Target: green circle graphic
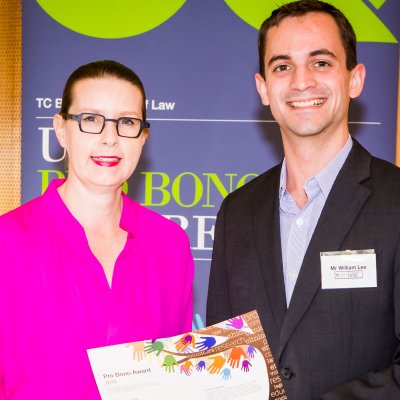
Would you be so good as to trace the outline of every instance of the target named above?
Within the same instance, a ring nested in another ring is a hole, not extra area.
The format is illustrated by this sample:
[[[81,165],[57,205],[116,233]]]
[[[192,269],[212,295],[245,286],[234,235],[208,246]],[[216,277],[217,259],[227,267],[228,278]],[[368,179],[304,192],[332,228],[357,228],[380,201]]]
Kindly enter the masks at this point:
[[[163,23],[170,18],[182,7],[186,0],[117,0],[113,1],[105,0],[37,0],[37,2],[46,13],[59,23],[69,29],[84,35],[99,38],[115,39],[128,37],[138,35],[155,28]]]

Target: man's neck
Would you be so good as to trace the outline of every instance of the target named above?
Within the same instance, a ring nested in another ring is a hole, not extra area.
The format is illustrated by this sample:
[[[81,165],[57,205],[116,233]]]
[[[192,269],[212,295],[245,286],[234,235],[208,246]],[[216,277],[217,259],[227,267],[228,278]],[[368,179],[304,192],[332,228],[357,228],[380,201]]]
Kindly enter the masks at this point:
[[[286,162],[286,188],[301,209],[307,202],[307,196],[304,190],[304,185],[307,180],[315,176],[329,164],[346,144],[349,135],[347,131],[340,134],[327,136],[323,134],[307,137],[289,137],[282,133],[283,143]]]

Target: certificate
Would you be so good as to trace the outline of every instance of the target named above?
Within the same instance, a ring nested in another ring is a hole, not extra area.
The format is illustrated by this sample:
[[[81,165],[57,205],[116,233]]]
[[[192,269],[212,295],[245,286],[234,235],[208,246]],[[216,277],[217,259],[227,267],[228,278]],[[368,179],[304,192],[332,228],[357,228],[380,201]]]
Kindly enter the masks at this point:
[[[110,346],[88,350],[88,355],[102,400],[156,400],[163,399],[186,400],[228,400],[232,399],[257,400],[265,399],[288,400],[256,311],[247,313],[206,328],[173,337]]]

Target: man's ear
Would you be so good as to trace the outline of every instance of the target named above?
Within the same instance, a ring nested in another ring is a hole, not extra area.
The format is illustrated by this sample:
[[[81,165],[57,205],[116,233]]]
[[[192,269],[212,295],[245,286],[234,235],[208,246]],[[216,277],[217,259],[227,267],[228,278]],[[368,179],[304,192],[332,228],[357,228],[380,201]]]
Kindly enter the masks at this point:
[[[261,75],[260,73],[256,73],[255,76],[255,81],[257,90],[261,98],[262,104],[266,106],[270,105],[269,104],[269,99],[268,95],[267,86],[265,80]]]
[[[350,73],[349,92],[350,98],[356,98],[361,94],[365,80],[366,72],[365,66],[362,64],[357,64]]]
[[[61,147],[65,149],[66,145],[65,138],[65,121],[61,116],[60,114],[55,114],[53,117],[53,125],[55,132],[56,136]]]

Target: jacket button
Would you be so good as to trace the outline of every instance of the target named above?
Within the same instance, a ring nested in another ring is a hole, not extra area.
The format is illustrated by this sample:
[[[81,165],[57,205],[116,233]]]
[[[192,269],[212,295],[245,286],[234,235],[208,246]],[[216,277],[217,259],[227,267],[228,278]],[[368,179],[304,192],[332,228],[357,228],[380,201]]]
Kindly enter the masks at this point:
[[[293,377],[296,376],[290,368],[282,368],[280,372],[281,372],[281,375],[284,379],[289,380]]]

